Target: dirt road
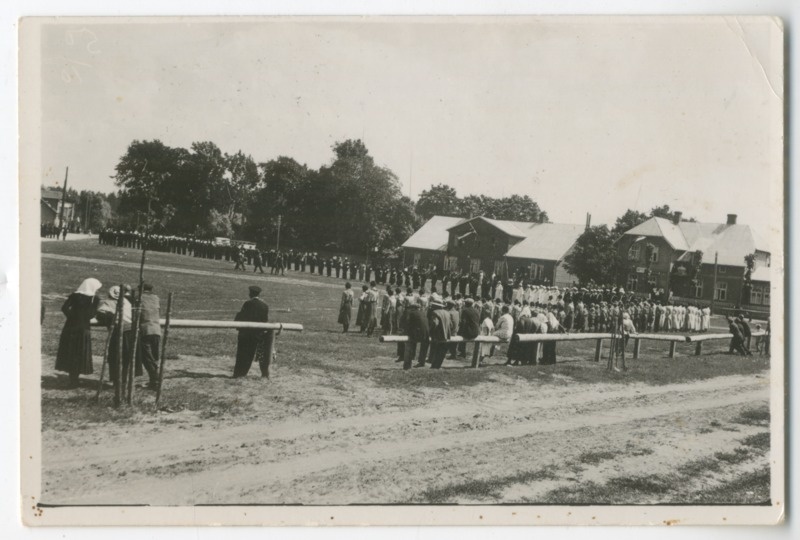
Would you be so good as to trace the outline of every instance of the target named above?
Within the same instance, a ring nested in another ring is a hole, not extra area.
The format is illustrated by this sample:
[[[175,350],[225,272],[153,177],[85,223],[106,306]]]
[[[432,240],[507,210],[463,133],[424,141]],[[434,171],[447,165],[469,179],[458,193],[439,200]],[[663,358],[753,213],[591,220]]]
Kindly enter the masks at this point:
[[[412,393],[354,384],[343,374],[339,380],[286,370],[268,384],[254,377],[240,382],[216,377],[209,364],[209,379],[202,384],[209,402],[233,393],[248,405],[238,415],[187,410],[172,413],[142,414],[124,423],[87,423],[77,430],[43,430],[44,502],[66,504],[128,503],[133,504],[280,503],[320,504],[456,502],[461,503],[550,503],[579,486],[603,485],[620,477],[670,475],[700,459],[737,449],[746,437],[765,432],[767,427],[734,422],[741,412],[767,405],[769,388],[767,376],[726,376],[695,382],[660,386],[581,384],[566,380],[561,384],[522,384],[499,371],[490,382],[451,389],[424,388]],[[707,489],[765,465],[768,456],[753,455],[715,471],[712,467],[682,482],[681,495]],[[183,357],[178,362],[195,368],[202,359]],[[296,406],[305,394],[314,394],[314,403]],[[664,493],[652,494],[653,499],[635,502],[664,502]],[[171,385],[184,384],[177,376]]]

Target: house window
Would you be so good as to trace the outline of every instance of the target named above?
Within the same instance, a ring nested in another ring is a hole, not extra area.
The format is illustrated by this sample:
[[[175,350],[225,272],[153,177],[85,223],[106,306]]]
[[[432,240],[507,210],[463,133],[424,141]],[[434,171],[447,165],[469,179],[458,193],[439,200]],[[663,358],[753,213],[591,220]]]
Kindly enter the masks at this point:
[[[702,298],[703,296],[703,282],[699,279],[694,285],[694,292],[695,298]]]
[[[418,266],[420,265],[421,255],[420,253],[415,253],[413,259],[413,264],[414,266]]]
[[[628,256],[629,260],[639,260],[640,256],[641,249],[641,245],[637,243],[638,244],[633,244],[630,248],[628,252]]]
[[[715,300],[723,301],[727,301],[727,283],[723,282],[719,282],[721,283],[717,283],[715,292],[714,297]]]
[[[639,277],[637,273],[632,273],[628,276],[627,285],[627,290],[630,292],[636,292],[638,289],[638,277]]]
[[[446,256],[444,259],[444,270],[455,270],[457,267],[458,262],[458,258],[455,256]]]
[[[764,305],[768,306],[770,303],[770,290],[769,285],[753,285],[751,289],[750,296],[750,303],[757,305]]]
[[[543,276],[544,272],[544,266],[533,262],[530,266],[530,274],[532,279],[537,280],[541,280]]]
[[[763,292],[761,286],[752,286],[750,293],[750,301],[749,299],[750,304],[761,305],[763,300]]]
[[[648,278],[648,286],[650,289],[655,288],[658,286],[659,279],[658,278],[659,274],[655,272],[652,272]]]
[[[481,268],[481,260],[476,258],[472,258],[471,260],[470,258],[470,272],[472,273],[476,273],[480,272]]]
[[[723,274],[727,272],[727,268],[723,266],[718,266],[718,273],[719,273]]]
[[[500,260],[501,261],[495,261],[494,264],[494,273],[498,275],[498,276],[503,275],[504,265],[504,261]]]
[[[659,255],[659,248],[656,246],[652,246],[651,258],[651,262],[654,263],[658,263]]]

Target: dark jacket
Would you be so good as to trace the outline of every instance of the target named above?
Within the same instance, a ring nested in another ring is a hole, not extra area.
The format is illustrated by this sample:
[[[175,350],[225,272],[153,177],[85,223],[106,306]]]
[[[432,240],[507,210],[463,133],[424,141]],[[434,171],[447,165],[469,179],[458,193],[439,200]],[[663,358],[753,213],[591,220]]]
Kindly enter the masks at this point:
[[[460,316],[458,335],[467,339],[473,339],[480,334],[480,315],[475,308],[470,306],[462,309]]]
[[[140,330],[143,336],[152,335],[161,335],[161,329],[159,320],[160,314],[160,302],[159,297],[151,293],[143,293],[141,300]]]
[[[749,325],[746,321],[740,319],[736,321],[737,325],[740,327],[743,337],[746,338],[751,337],[751,329]]]
[[[235,317],[235,321],[246,322],[268,322],[268,317],[269,309],[267,304],[258,297],[254,297],[244,303],[240,311]],[[251,329],[240,329],[239,331],[241,336],[258,336],[263,330]]]
[[[405,328],[406,334],[412,342],[427,342],[429,339],[429,327],[427,318],[423,311],[417,308],[409,308],[404,312],[405,322]]]

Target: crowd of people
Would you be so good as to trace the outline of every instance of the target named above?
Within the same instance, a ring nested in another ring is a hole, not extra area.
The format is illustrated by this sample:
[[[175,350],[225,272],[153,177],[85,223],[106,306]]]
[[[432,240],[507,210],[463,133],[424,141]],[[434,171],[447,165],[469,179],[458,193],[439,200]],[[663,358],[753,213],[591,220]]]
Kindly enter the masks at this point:
[[[275,273],[291,269],[348,280],[341,298],[338,321],[345,333],[349,331],[354,308],[358,330],[367,335],[408,335],[408,343],[398,343],[398,360],[408,370],[416,357],[418,366],[440,367],[448,352],[451,358],[466,357],[465,345],[444,343],[453,335],[472,340],[480,335],[493,335],[508,343],[507,365],[555,363],[555,342],[545,342],[537,359],[532,344],[511,342],[514,333],[617,332],[624,337],[641,332],[708,332],[711,316],[709,307],[663,300],[663,291],[654,290],[647,298],[631,294],[620,287],[560,287],[533,282],[524,274],[515,273],[505,284],[495,275],[451,271],[439,272],[435,266],[417,267],[351,262],[345,257],[319,257],[316,253],[272,250],[264,252],[184,237],[152,235],[147,237],[148,249],[236,262],[236,270],[251,264],[263,272],[262,261]],[[129,366],[136,350],[135,375],[148,371],[151,389],[156,383],[160,336],[159,301],[150,284],[144,283],[141,304],[139,343],[134,346],[133,287],[112,287],[103,299],[98,293],[103,284],[90,277],[63,303],[62,310],[66,317],[56,357],[56,370],[68,372],[72,386],[78,384],[79,375],[92,373],[90,326],[92,319],[112,328],[118,300],[122,294],[122,332],[114,325],[108,362],[114,381],[120,366]],[[263,349],[259,332],[241,333],[234,376],[245,376],[254,357]],[[742,315],[727,319],[732,336],[730,352],[749,356],[752,330]],[[146,237],[141,232],[108,229],[100,233],[100,244],[141,249]],[[268,307],[259,297],[260,289],[253,285],[250,298],[236,320],[268,321]],[[756,351],[769,354],[769,338],[756,340]],[[485,344],[480,347],[480,358],[495,354],[495,345]],[[368,280],[356,297],[349,280]],[[117,358],[121,338],[123,358]]]
[[[52,223],[42,223],[40,226],[40,232],[41,238],[49,238],[58,240],[59,238],[66,239],[68,231],[68,227],[59,227]]]
[[[398,344],[398,361],[404,361],[404,369],[411,369],[411,358],[419,347],[416,366],[420,367],[429,362],[433,368],[440,368],[448,350],[451,358],[465,357],[463,342],[459,348],[441,343],[454,336],[473,339],[479,335],[494,335],[507,342],[516,333],[570,333],[574,332],[617,333],[622,337],[623,346],[629,336],[638,333],[672,332],[681,333],[708,332],[712,315],[709,306],[664,304],[659,299],[635,297],[621,288],[604,287],[589,288],[541,286],[518,283],[507,292],[498,282],[494,289],[497,297],[463,294],[457,289],[443,291],[386,286],[382,288],[374,281],[364,286],[357,298],[348,281],[341,298],[338,321],[345,333],[349,331],[354,307],[357,303],[355,324],[360,332],[369,335],[408,335],[408,345]],[[531,358],[534,348],[526,344],[512,343],[508,348],[508,365],[555,362],[555,342],[545,342],[539,358]],[[732,339],[731,352],[750,354],[748,347],[751,330],[741,314],[731,324]],[[495,347],[481,346],[481,357],[493,354]],[[737,340],[737,332],[743,336]]]

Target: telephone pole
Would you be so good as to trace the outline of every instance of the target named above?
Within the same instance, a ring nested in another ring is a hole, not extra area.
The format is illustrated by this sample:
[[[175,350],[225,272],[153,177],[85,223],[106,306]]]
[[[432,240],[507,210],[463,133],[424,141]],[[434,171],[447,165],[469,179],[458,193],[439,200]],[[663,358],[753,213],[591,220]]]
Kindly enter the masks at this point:
[[[276,251],[279,251],[280,233],[282,215],[279,214],[277,218],[277,230],[276,247]]]
[[[62,195],[62,201],[60,210],[59,215],[59,227],[64,227],[64,211],[66,200],[67,191],[68,175],[68,171],[69,169],[67,165],[66,170],[65,177]]]
[[[715,252],[713,279],[712,297],[711,304],[711,311],[713,315],[714,313],[715,303],[717,291],[717,284],[718,262],[718,252]]]

